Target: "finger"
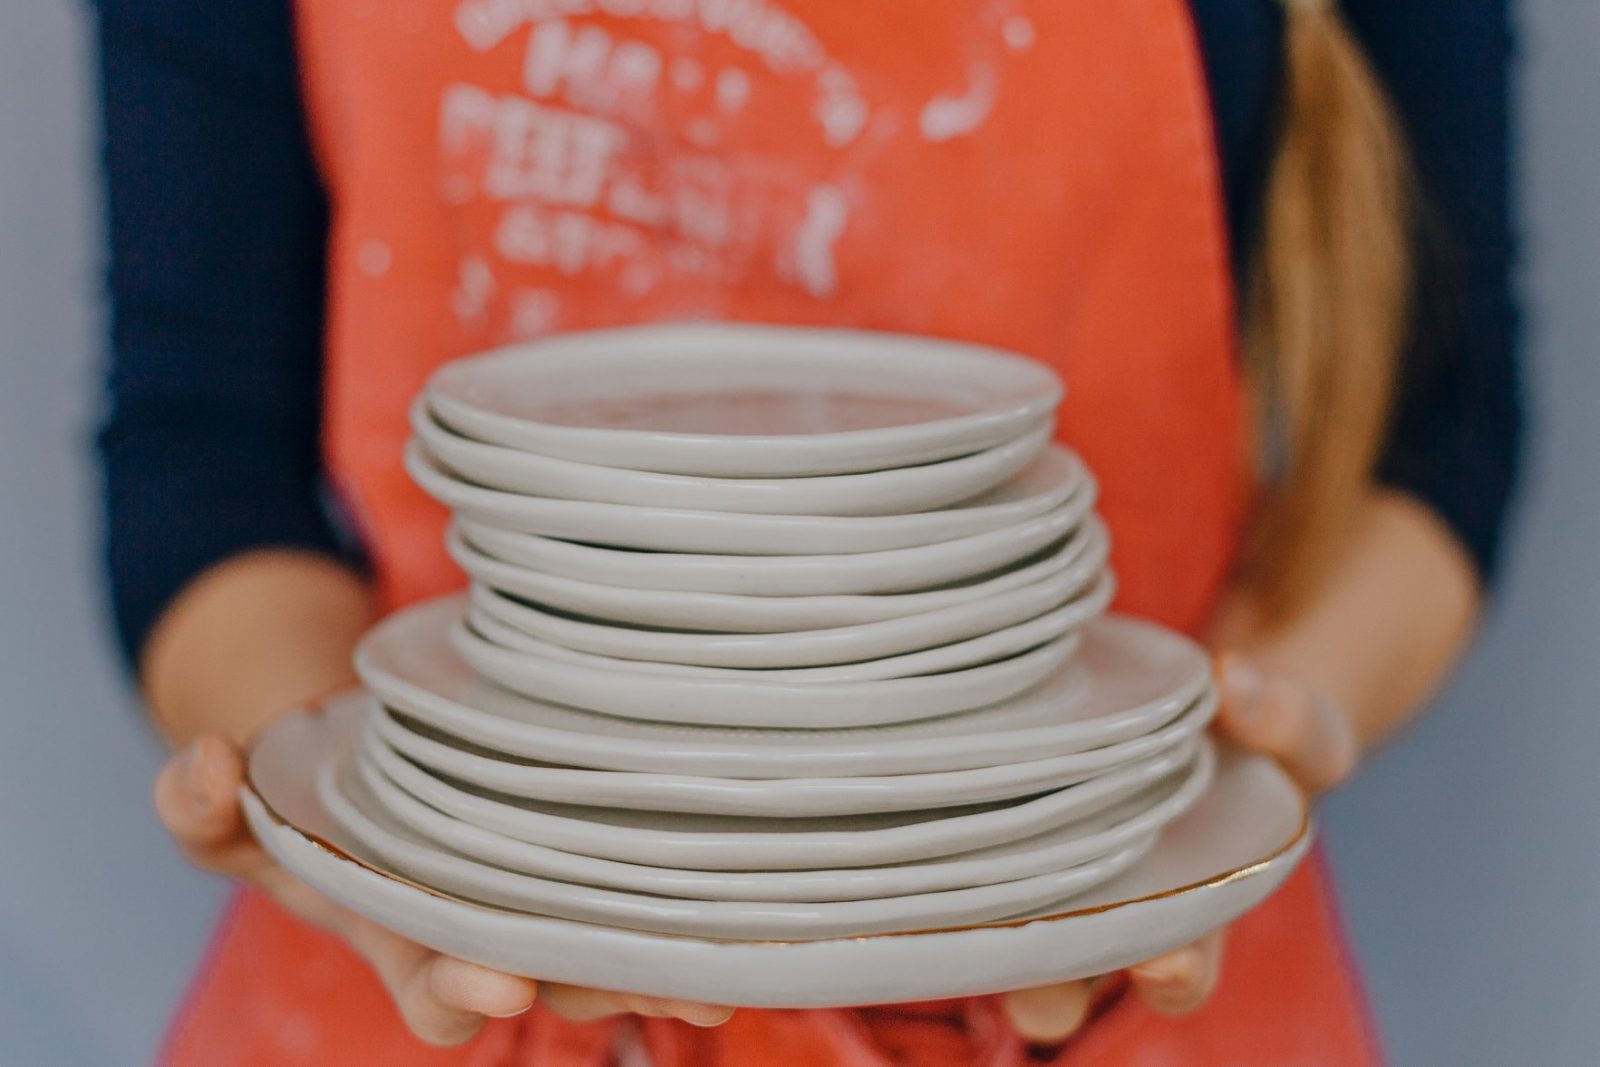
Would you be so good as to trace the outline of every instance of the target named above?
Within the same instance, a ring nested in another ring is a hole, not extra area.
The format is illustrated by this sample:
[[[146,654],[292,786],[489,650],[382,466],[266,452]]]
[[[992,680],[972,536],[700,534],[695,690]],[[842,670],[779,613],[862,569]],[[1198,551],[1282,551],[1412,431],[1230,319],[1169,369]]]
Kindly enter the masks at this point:
[[[438,953],[403,938],[368,920],[351,915],[343,924],[342,936],[370,964],[386,988],[404,1023],[422,1042],[448,1048],[468,1042],[481,1030],[486,1020],[485,1015],[446,1002],[435,989],[433,971],[441,957]],[[439,980],[453,994],[473,995],[474,991],[460,988],[461,978],[471,985],[471,979],[446,967]]]
[[[428,981],[431,992],[445,1006],[494,1018],[506,1018],[525,1013],[534,1002],[537,986],[533,981],[508,974],[452,957],[440,955],[434,958],[428,968]]]
[[[649,1017],[678,1019],[696,1026],[707,1028],[719,1026],[732,1018],[735,1009],[730,1007],[698,1003],[667,998],[630,997],[628,1010],[637,1014]]]
[[[1216,931],[1192,944],[1130,969],[1130,981],[1135,992],[1153,1010],[1169,1015],[1179,1015],[1194,1011],[1205,1003],[1214,991],[1220,972],[1223,938],[1222,931]]]
[[[615,1015],[629,1013],[661,1018],[676,1018],[701,1027],[715,1026],[727,1021],[735,1011],[731,1008],[663,998],[656,998],[587,988],[556,983],[542,983],[539,992],[540,1001],[558,1015],[573,1022],[588,1022]]]
[[[198,738],[167,762],[156,778],[152,797],[159,817],[189,859],[201,868],[232,877],[256,880],[272,863],[247,829],[236,796],[243,779],[243,760],[236,747],[219,736],[210,735]]]
[[[406,945],[418,952],[417,958],[402,969],[400,980],[391,986],[391,994],[406,1025],[422,1042],[441,1047],[451,1047],[463,1044],[475,1037],[487,1022],[485,1015],[445,1003],[433,989],[433,970],[440,957],[419,946]]]
[[[1027,1041],[1042,1044],[1053,1044],[1066,1040],[1082,1026],[1088,1015],[1092,1000],[1091,984],[1087,981],[1075,981],[1010,992],[1002,996],[1002,1006],[1014,1029]]]
[[[1219,730],[1244,748],[1273,757],[1308,793],[1319,793],[1339,783],[1352,772],[1359,756],[1359,744],[1353,720],[1335,702],[1296,685],[1263,675],[1256,667],[1238,656],[1224,656],[1221,670],[1223,703],[1218,719]]]
[[[556,983],[545,982],[540,985],[539,994],[541,1003],[559,1016],[572,1022],[585,1023],[625,1012],[622,995]]]

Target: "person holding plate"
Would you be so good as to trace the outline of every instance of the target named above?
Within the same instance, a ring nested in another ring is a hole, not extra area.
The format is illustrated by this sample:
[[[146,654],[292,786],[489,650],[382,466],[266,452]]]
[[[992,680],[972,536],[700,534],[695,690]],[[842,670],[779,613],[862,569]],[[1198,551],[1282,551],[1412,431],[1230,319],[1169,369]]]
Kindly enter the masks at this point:
[[[1100,479],[1120,583],[1117,608],[1204,636],[1221,654],[1224,735],[1279,760],[1310,793],[1329,789],[1427,700],[1467,641],[1493,570],[1519,439],[1507,193],[1507,5],[1313,0],[1148,0],[1111,4],[1020,0],[927,0],[914,6],[786,0],[271,0],[98,0],[111,228],[112,361],[103,454],[109,561],[120,633],[160,730],[180,750],[155,783],[156,807],[191,861],[242,881],[162,1055],[173,1067],[239,1065],[952,1064],[1367,1064],[1379,1059],[1320,859],[1230,930],[1117,975],[970,1001],[814,1012],[743,1010],[543,984],[440,955],[340,909],[274,864],[244,830],[237,802],[242,745],[274,718],[350,682],[353,642],[382,614],[459,583],[442,546],[444,515],[401,470],[408,405],[439,364],[483,349],[573,329],[694,319],[860,327],[981,342],[1043,359],[1069,383],[1060,432]]]

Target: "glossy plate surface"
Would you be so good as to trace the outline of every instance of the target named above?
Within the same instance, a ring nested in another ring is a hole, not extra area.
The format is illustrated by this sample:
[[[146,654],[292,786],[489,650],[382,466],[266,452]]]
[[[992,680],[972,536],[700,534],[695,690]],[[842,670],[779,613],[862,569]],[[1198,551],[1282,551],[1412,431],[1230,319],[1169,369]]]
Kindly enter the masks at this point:
[[[921,337],[860,331],[732,324],[673,324],[571,333],[448,364],[430,379],[425,395],[439,421],[466,437],[547,456],[633,470],[725,477],[787,477],[841,474],[922,464],[976,452],[1014,438],[1050,415],[1063,395],[1059,379],[1039,362],[994,349]]]
[[[1107,973],[1156,956],[1228,923],[1264,899],[1288,876],[1311,843],[1310,821],[1303,797],[1271,761],[1226,755],[1214,782],[1194,808],[1163,831],[1151,852],[1120,875],[1060,907],[1046,906],[1031,915],[993,924],[907,933],[789,942],[660,935],[565,919],[534,916],[468,901],[415,885],[373,863],[353,859],[360,847],[334,824],[318,801],[315,780],[322,765],[341,758],[358,716],[288,715],[264,732],[249,756],[249,783],[240,791],[246,817],[263,844],[286,868],[339,903],[424,945],[486,965],[547,980],[728,1005],[803,1008],[936,999],[990,993]]]
[[[786,730],[685,726],[585,712],[566,705],[526,698],[478,678],[448,640],[462,605],[447,598],[393,615],[373,629],[357,651],[356,666],[365,684],[389,706],[442,732],[509,755],[605,769],[758,778],[915,773],[989,766],[1114,744],[1158,729],[1198,699],[1210,681],[1210,662],[1199,645],[1159,627],[1117,615],[1095,620],[1084,629],[1078,653],[1051,672],[1040,685],[1011,700],[968,713],[884,726]]]

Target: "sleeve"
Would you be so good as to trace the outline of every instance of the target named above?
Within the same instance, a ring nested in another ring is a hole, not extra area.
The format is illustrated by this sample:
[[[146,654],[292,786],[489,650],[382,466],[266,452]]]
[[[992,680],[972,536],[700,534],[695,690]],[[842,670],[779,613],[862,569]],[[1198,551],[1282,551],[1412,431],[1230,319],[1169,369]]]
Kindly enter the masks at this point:
[[[1520,450],[1523,410],[1516,356],[1518,318],[1510,284],[1513,258],[1509,120],[1509,69],[1513,52],[1507,0],[1346,0],[1345,12],[1397,106],[1414,150],[1422,196],[1420,279],[1416,336],[1407,357],[1391,435],[1379,471],[1383,482],[1429,504],[1467,547],[1484,575],[1492,578],[1499,557],[1504,523]]]
[[[98,0],[99,52],[109,235],[110,347],[106,408],[97,442],[102,468],[105,549],[118,635],[133,662],[160,612],[188,582],[214,563],[253,547],[295,547],[350,558],[322,501],[319,398],[327,210],[304,129],[288,0]]]

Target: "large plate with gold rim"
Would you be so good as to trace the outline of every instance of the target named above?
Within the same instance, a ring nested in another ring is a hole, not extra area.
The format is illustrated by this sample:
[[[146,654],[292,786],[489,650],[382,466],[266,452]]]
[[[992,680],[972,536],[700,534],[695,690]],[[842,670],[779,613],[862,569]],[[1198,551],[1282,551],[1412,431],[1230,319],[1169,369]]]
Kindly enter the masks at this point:
[[[1224,753],[1214,781],[1197,804],[1160,834],[1153,848],[1125,871],[1063,904],[1049,904],[1002,920],[910,932],[781,940],[663,934],[517,911],[424,887],[393,872],[332,821],[318,798],[317,775],[348,752],[354,717],[311,713],[284,717],[263,733],[251,750],[242,801],[247,819],[262,843],[287,869],[330,898],[419,943],[490,967],[551,981],[738,1006],[803,1008],[912,1001],[991,993],[1109,972],[1161,954],[1226,924],[1259,903],[1286,879],[1308,849],[1312,834],[1307,802],[1287,777],[1268,760]]]

